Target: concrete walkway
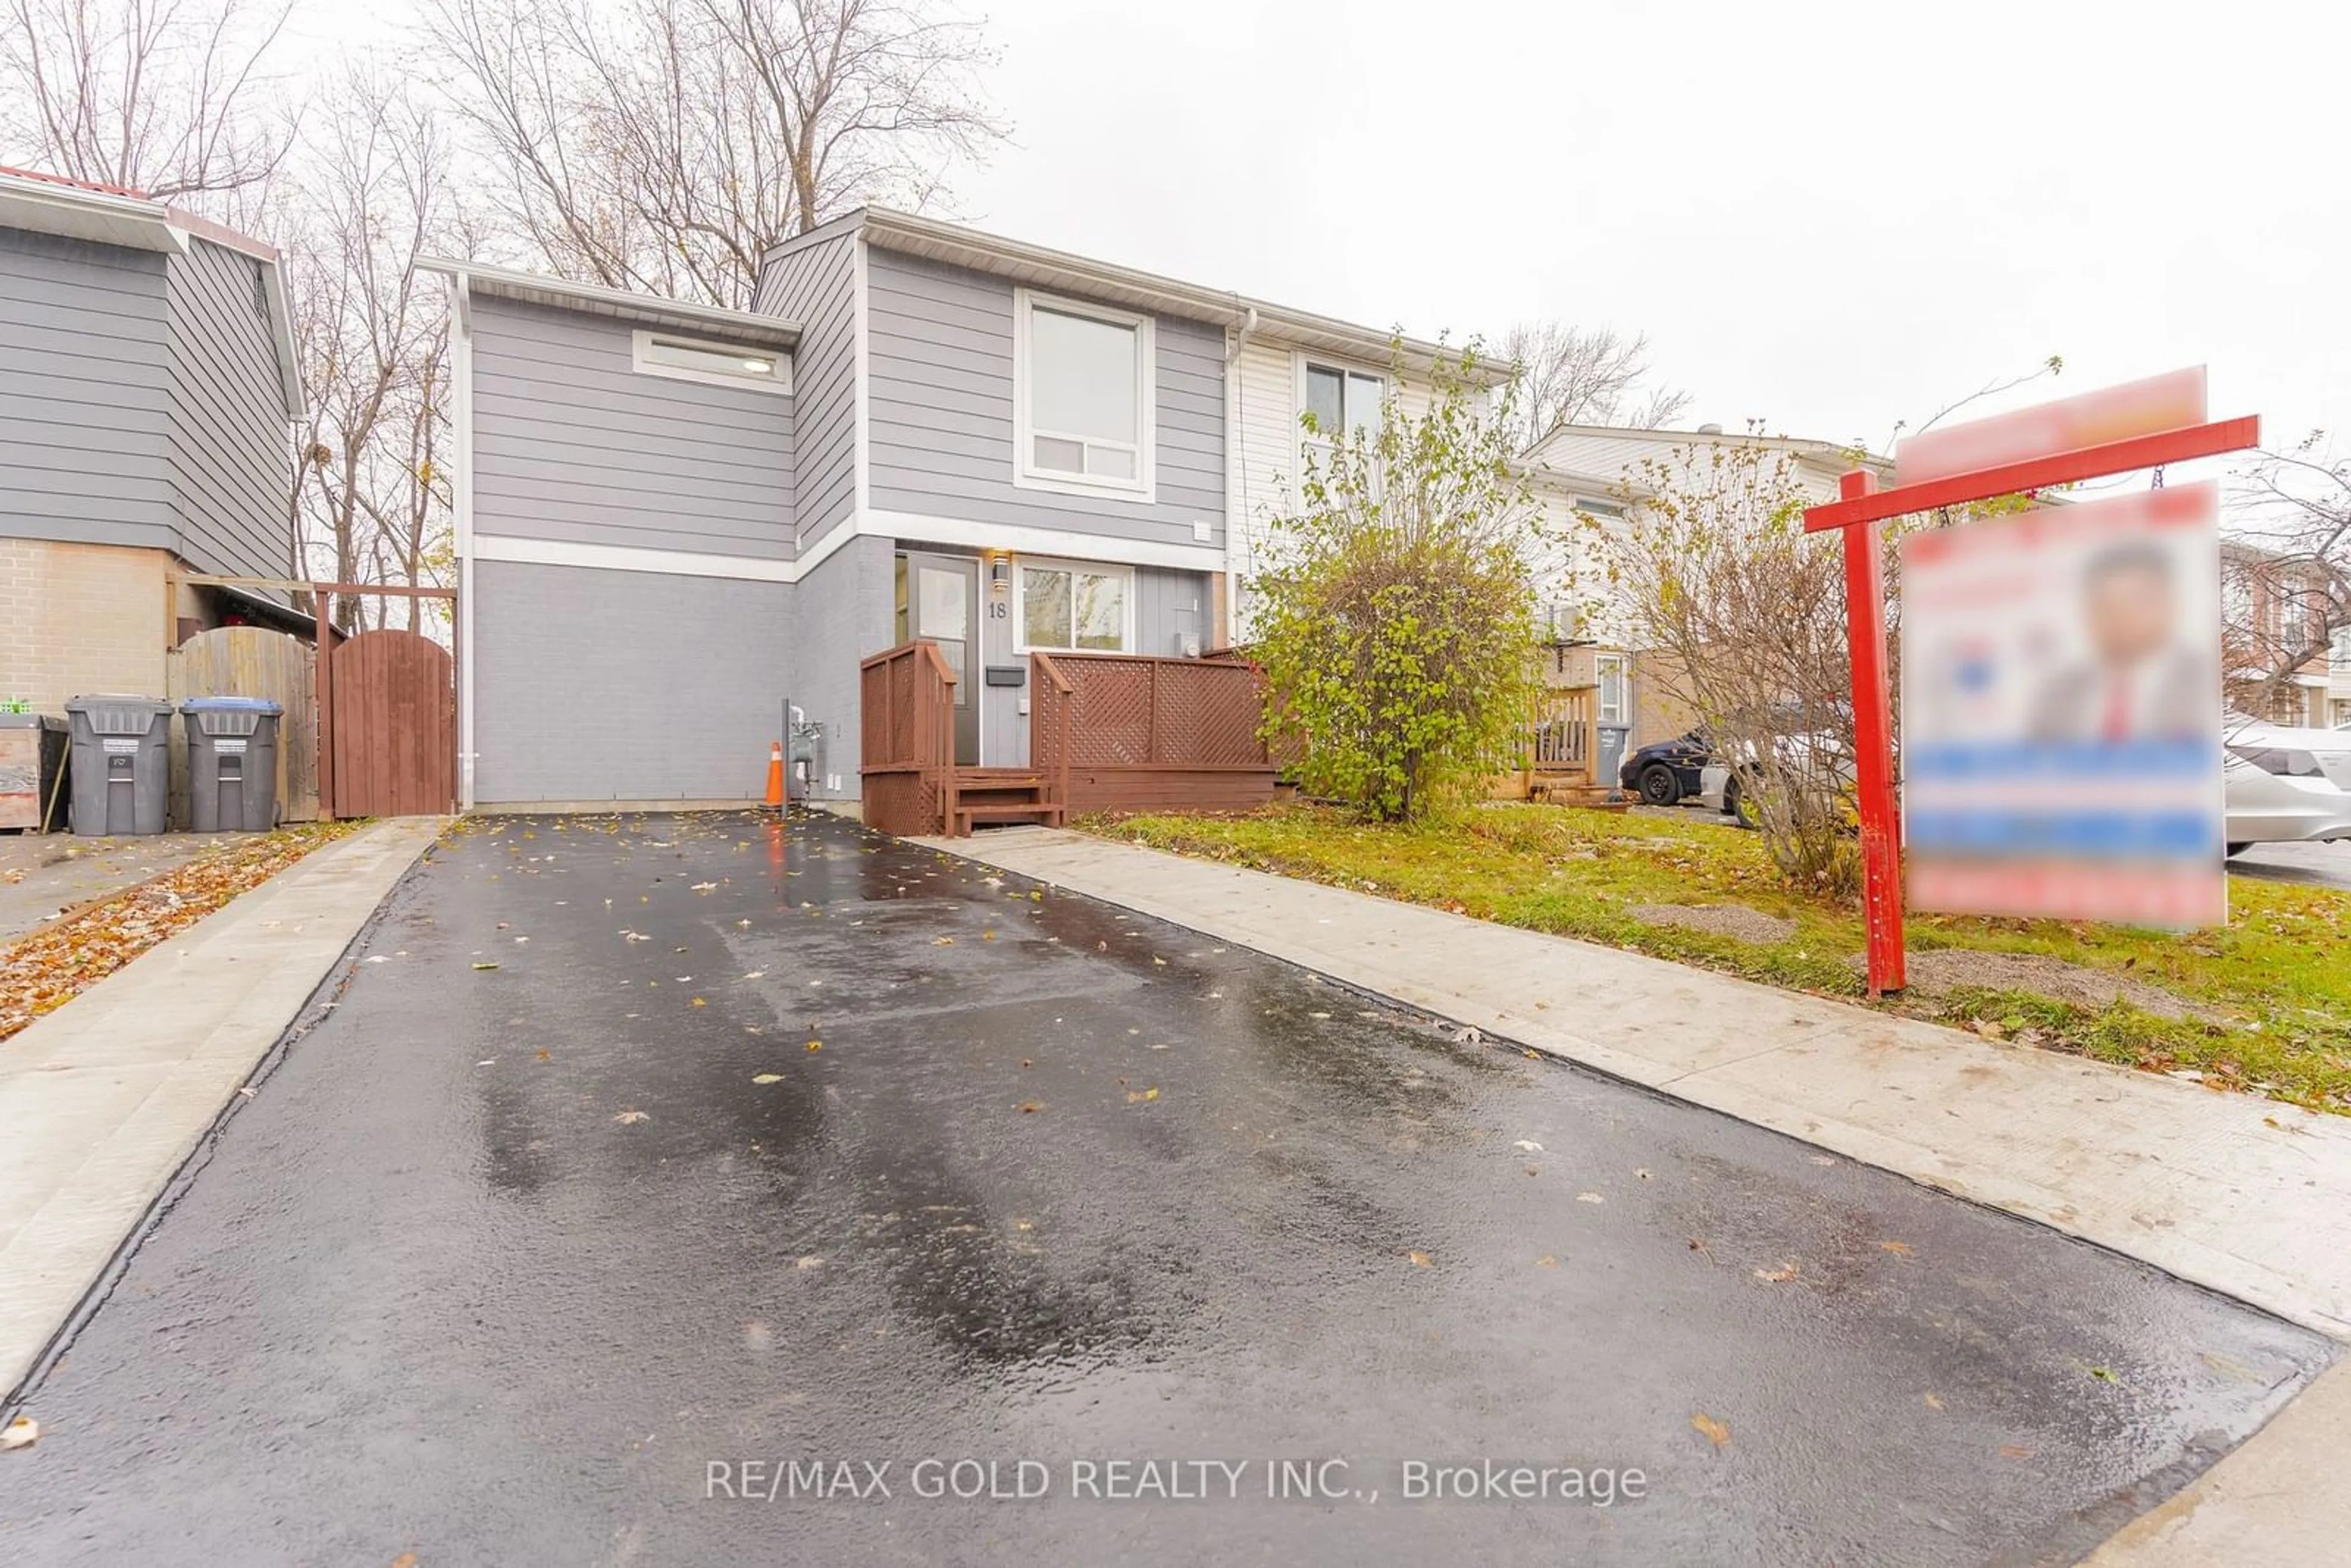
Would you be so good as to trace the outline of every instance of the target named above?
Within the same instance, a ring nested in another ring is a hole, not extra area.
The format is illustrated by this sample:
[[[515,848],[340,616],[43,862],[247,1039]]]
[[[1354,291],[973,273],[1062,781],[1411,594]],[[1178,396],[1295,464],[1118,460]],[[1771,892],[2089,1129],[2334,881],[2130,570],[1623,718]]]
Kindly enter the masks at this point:
[[[2351,1337],[2351,1121],[1910,1021],[1634,954],[1277,876],[1060,831],[1023,828],[931,843],[938,849],[1156,916],[1949,1191],[2041,1221],[2343,1340]],[[2220,1465],[2100,1548],[2094,1568],[2182,1568],[2220,1562],[2317,1562],[2351,1538],[2351,1489],[2339,1484],[2340,1456],[2351,1439],[2351,1363],[2341,1364]]]
[[[74,1000],[0,1045],[0,1394],[14,1390],[227,1103],[291,1022],[386,894],[445,824],[443,818],[391,820],[322,850],[140,957]]]

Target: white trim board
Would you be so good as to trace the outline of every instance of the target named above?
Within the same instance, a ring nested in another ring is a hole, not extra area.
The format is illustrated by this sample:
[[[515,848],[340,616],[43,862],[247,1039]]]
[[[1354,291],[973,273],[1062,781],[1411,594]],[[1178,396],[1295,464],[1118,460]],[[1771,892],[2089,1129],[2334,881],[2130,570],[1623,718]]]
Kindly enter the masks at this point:
[[[800,562],[636,547],[615,546],[479,533],[473,535],[474,559],[661,574],[781,582],[794,582],[799,574]]]
[[[976,523],[966,519],[875,509],[862,513],[857,520],[860,533],[978,549],[993,549],[1081,561],[1147,566],[1214,573],[1225,570],[1225,551],[1217,545],[1159,543],[1050,528]]]
[[[983,524],[964,519],[891,511],[864,511],[832,528],[808,551],[791,560],[560,540],[473,531],[468,505],[461,535],[461,558],[465,559],[788,583],[799,581],[853,538],[869,537],[1054,558],[1081,563],[1155,567],[1210,573],[1225,570],[1225,552],[1215,545],[1161,544],[1045,528]],[[461,494],[469,494],[461,471]]]

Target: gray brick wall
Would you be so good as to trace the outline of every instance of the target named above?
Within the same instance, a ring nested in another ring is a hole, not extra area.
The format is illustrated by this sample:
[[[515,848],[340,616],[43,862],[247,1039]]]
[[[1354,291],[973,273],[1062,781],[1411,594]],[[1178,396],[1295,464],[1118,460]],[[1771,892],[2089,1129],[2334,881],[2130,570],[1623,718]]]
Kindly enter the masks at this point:
[[[780,737],[780,706],[793,646],[794,588],[779,583],[483,560],[476,563],[474,641],[477,801],[487,805],[562,800],[758,800],[764,789],[769,742]]]
[[[894,545],[889,538],[867,536],[852,539],[817,565],[794,589],[798,601],[791,699],[826,727],[814,792],[820,798],[859,799],[859,661],[895,643]],[[826,774],[841,779],[838,790],[828,786]]]

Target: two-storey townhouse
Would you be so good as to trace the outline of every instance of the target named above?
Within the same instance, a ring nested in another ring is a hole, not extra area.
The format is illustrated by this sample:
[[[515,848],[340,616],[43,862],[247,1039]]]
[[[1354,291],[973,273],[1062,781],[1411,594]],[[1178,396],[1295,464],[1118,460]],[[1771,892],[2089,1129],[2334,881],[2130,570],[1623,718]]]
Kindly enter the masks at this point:
[[[766,257],[751,310],[719,310],[449,260],[457,335],[458,539],[462,578],[461,777],[469,806],[734,805],[757,797],[788,706],[821,729],[808,785],[812,799],[850,801],[860,794],[860,660],[912,638],[934,641],[954,670],[956,761],[1013,768],[1029,761],[1029,653],[1075,649],[1192,657],[1232,643],[1258,533],[1234,519],[1272,516],[1294,482],[1303,408],[1351,421],[1377,407],[1398,346],[1416,382],[1440,346],[919,216],[869,206],[778,246]]]
[[[49,714],[83,693],[165,694],[167,653],[192,632],[232,616],[296,624],[281,597],[228,587],[192,587],[190,574],[286,579],[294,570],[291,528],[292,426],[304,409],[292,325],[277,251],[257,239],[137,193],[15,170],[0,170],[0,695]]]

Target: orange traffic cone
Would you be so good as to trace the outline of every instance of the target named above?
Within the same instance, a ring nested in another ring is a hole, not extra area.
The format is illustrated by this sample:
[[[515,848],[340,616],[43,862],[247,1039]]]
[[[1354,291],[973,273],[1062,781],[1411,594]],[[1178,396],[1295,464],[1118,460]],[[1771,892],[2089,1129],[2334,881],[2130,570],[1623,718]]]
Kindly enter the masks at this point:
[[[783,750],[780,741],[773,743],[768,772],[765,804],[768,810],[781,811],[785,803],[784,788],[785,784]]]

